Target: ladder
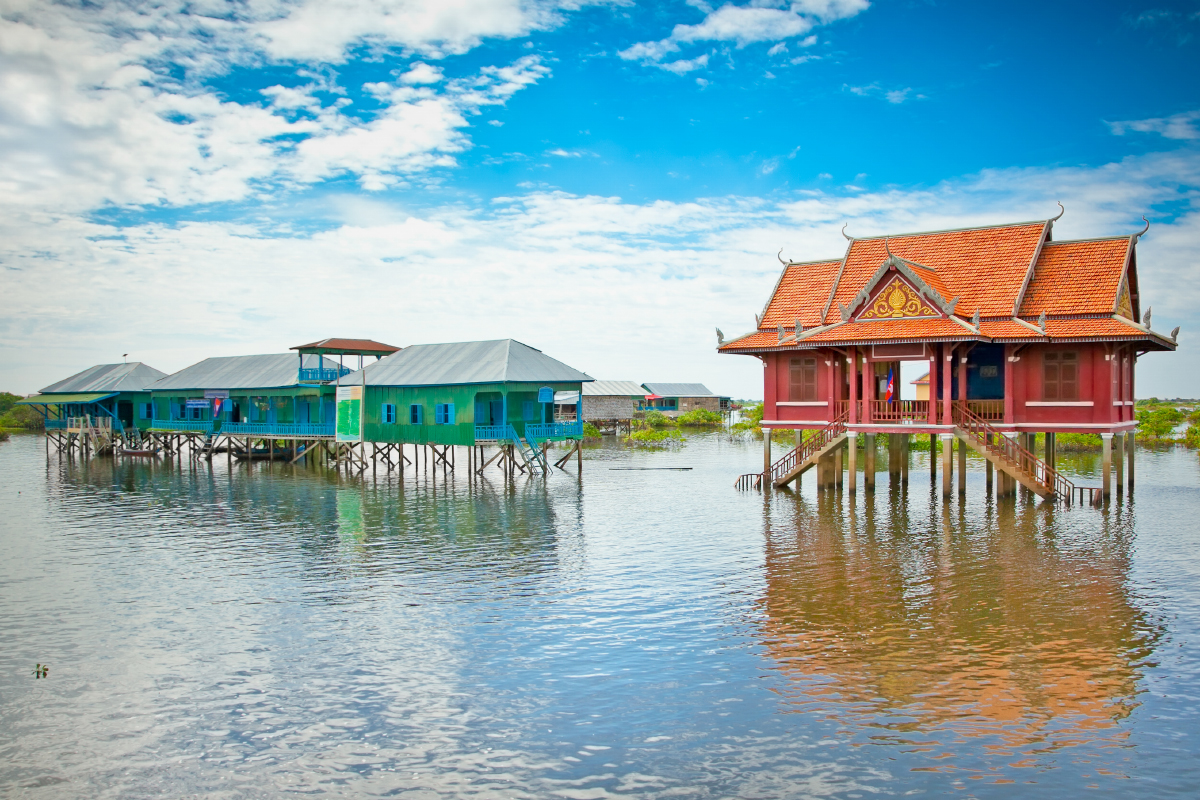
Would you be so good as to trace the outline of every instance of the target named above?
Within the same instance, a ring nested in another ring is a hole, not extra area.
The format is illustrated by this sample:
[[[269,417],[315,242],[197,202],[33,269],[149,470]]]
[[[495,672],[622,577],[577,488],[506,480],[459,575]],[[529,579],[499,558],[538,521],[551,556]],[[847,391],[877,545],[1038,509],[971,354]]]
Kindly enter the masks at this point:
[[[956,403],[953,407],[953,420],[958,438],[1038,496],[1047,499],[1060,499],[1070,502],[1075,491],[1075,486],[1048,464],[992,426],[986,421],[968,409],[964,403]]]

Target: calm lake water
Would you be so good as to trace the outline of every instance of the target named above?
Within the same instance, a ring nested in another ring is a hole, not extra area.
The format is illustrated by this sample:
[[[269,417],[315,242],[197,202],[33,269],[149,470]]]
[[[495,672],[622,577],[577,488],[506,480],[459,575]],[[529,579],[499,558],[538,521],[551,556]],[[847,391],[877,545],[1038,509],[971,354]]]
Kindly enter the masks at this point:
[[[1137,490],[1103,510],[986,498],[975,460],[965,500],[944,505],[930,482],[926,455],[915,452],[908,492],[889,488],[885,472],[873,497],[818,498],[810,476],[800,492],[740,493],[731,488],[735,475],[761,468],[761,443],[695,435],[678,451],[645,453],[604,446],[586,453],[582,482],[571,470],[506,486],[495,470],[485,481],[431,474],[349,479],[313,468],[145,463],[47,460],[40,437],[18,436],[0,448],[0,795],[8,797],[563,797],[858,797],[917,794],[996,797],[1197,796],[1200,782],[1200,458],[1185,449],[1139,453]],[[1066,468],[1091,470],[1095,459],[1067,457]],[[691,471],[619,470],[652,466],[692,467]],[[50,664],[47,680],[32,677],[37,662]]]

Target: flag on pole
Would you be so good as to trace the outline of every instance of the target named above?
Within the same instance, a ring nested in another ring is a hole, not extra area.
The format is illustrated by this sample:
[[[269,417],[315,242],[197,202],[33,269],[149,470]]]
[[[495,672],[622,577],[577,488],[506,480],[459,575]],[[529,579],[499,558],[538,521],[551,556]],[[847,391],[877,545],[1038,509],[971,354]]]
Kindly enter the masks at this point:
[[[889,366],[888,378],[886,386],[885,401],[889,403],[894,402],[894,381],[893,368]]]

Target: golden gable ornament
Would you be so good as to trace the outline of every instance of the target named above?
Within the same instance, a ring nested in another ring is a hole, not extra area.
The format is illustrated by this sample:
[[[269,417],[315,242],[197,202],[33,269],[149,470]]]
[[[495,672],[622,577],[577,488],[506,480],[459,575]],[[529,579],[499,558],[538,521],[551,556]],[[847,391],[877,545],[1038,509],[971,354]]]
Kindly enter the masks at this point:
[[[893,279],[882,291],[878,292],[868,306],[859,316],[859,320],[869,320],[940,316],[939,312],[923,299],[906,283],[897,277]]]

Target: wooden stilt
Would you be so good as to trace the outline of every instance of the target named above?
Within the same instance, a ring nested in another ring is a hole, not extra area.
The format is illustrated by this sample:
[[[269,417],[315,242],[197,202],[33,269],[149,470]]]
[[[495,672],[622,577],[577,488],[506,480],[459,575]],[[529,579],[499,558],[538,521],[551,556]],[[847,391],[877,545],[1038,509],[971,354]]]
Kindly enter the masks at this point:
[[[1131,493],[1134,487],[1135,471],[1135,462],[1136,436],[1134,431],[1128,432],[1128,440],[1126,449],[1128,454],[1127,487]]]
[[[763,428],[763,486],[766,487],[770,478],[771,464],[771,430],[768,428]]]
[[[865,491],[873,492],[875,488],[876,458],[876,436],[872,433],[865,434],[864,457],[864,478],[863,482]]]
[[[989,496],[992,495],[994,478],[994,464],[989,460],[985,459],[985,471],[986,491]],[[985,442],[991,444],[993,440],[993,436],[990,432],[985,435]]]
[[[1102,433],[1103,452],[1102,455],[1103,460],[1102,465],[1102,496],[1107,499],[1111,494],[1111,482],[1113,447],[1113,433]]]
[[[930,434],[930,458],[931,482],[936,480],[937,471],[938,451],[937,445],[938,443],[938,438],[937,434]]]
[[[958,493],[965,496],[966,490],[967,447],[965,442],[957,440],[958,460]]]
[[[949,498],[952,493],[952,447],[954,439],[953,434],[942,434],[940,443],[942,450],[941,456],[943,476],[942,481],[942,493],[944,498]]]
[[[847,488],[848,492],[852,494],[856,493],[857,483],[857,434],[851,431],[847,438],[847,470],[848,484]]]
[[[1114,437],[1114,452],[1113,456],[1115,471],[1115,487],[1118,494],[1123,493],[1124,471],[1124,446],[1126,437],[1122,434],[1116,434]]]
[[[833,474],[834,486],[840,489],[843,485],[843,447],[840,445],[834,449],[833,456]]]
[[[911,434],[900,434],[901,442],[900,446],[901,456],[901,484],[907,488],[909,476],[910,456],[910,448]]]

